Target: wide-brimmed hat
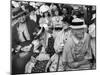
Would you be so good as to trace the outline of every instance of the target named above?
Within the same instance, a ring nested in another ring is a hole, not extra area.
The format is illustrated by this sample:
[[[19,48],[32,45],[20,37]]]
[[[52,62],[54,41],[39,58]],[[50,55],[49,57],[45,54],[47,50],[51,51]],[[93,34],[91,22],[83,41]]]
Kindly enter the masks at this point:
[[[48,5],[42,5],[40,8],[40,12],[44,13],[45,12],[49,11],[49,9],[50,9]]]
[[[25,16],[26,16],[32,12],[34,12],[36,9],[33,7],[29,5],[25,5],[25,10],[29,10],[28,11],[24,11],[21,7],[19,7],[12,9],[12,20],[16,19],[24,15]]]
[[[14,8],[12,11],[11,17],[12,15],[11,19],[12,17],[12,20],[18,19],[19,17],[27,15],[27,12],[24,11],[20,8]]]
[[[71,25],[69,27],[73,29],[76,29],[87,28],[87,26],[84,22],[84,20],[79,18],[75,18],[74,20],[73,18]]]

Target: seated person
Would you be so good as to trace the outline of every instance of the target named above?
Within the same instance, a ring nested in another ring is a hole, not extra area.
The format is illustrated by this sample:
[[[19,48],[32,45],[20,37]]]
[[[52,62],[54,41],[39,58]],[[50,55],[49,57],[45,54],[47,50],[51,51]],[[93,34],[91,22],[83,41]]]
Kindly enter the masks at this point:
[[[65,44],[63,52],[63,64],[65,67],[66,65],[65,70],[71,70],[86,69],[91,69],[91,62],[90,60],[92,59],[92,55],[90,43],[90,37],[88,33],[87,32],[87,27],[88,26],[84,25],[84,20],[79,18],[76,19],[78,20],[74,19],[71,21],[73,22],[71,26],[70,25],[71,31],[66,41],[65,40]]]

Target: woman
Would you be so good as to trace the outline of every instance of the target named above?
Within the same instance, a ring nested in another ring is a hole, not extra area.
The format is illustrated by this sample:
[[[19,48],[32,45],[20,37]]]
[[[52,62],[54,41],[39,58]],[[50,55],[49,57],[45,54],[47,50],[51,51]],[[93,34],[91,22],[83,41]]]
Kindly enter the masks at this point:
[[[21,16],[19,22],[20,20],[19,25],[17,28],[18,33],[20,42],[24,42],[28,40],[30,40],[30,36],[26,25],[26,19],[25,15],[23,15]]]
[[[41,9],[42,14],[43,12],[43,16],[40,18],[39,23],[42,31],[43,27],[45,30],[44,35],[44,39],[43,44],[44,48],[46,48],[48,43],[48,39],[50,35],[48,32],[49,31],[49,27],[51,27],[51,17],[50,19],[49,14],[48,10],[49,12],[49,7],[46,5],[44,5],[40,7]],[[43,9],[43,10],[42,11],[42,9]]]
[[[61,16],[59,16],[59,11],[60,10],[56,9],[52,12],[54,12],[54,16],[52,18],[53,27],[55,28],[56,27],[62,27],[63,25],[62,21],[63,17]]]
[[[63,51],[63,63],[65,67],[66,65],[66,70],[72,70],[87,69],[91,69],[91,65],[92,67],[90,59],[91,60],[92,58],[92,54],[91,50],[90,41],[91,40],[89,34],[87,32],[87,25],[84,24],[84,20],[79,18],[77,18],[72,20],[72,25],[70,26],[71,30],[69,35],[67,39],[68,40],[65,40],[64,50]]]
[[[33,7],[29,6],[28,8],[30,8],[29,11],[30,12],[28,16],[26,18],[26,22],[29,34],[30,34],[30,40],[32,41],[34,38],[35,33],[36,35],[36,31],[37,33],[39,29],[39,25],[37,23],[37,16],[35,12],[35,9]]]

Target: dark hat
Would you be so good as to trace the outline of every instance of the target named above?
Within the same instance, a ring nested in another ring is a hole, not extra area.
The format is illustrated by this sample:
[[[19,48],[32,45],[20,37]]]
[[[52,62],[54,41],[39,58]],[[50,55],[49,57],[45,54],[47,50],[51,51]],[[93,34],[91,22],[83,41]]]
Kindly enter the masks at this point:
[[[27,5],[26,4],[25,9],[29,11],[27,12],[35,11],[37,10],[33,7],[29,5]]]
[[[61,6],[67,10],[67,14],[71,14],[73,9],[73,7],[68,4],[63,4],[65,5]]]
[[[16,19],[22,16],[27,15],[27,13],[20,8],[14,8],[12,11],[12,15],[11,13],[12,17],[12,20]]]

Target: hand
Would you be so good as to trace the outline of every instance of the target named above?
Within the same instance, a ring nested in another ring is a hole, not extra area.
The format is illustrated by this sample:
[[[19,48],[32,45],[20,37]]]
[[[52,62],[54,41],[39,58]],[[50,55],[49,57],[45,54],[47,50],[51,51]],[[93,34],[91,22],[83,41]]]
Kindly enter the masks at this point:
[[[21,58],[25,57],[28,53],[27,52],[23,52],[19,54],[20,59]]]
[[[72,62],[74,63],[70,63],[69,66],[69,67],[74,68],[76,68],[80,66],[78,62]]]
[[[47,72],[47,66],[45,69],[45,72]]]
[[[26,52],[29,51],[31,50],[29,49],[33,46],[30,45],[28,46],[24,46],[26,47],[21,48],[21,50]]]
[[[38,33],[34,32],[33,35],[36,35]]]
[[[21,46],[19,44],[16,48],[16,52],[19,52],[21,48]]]

